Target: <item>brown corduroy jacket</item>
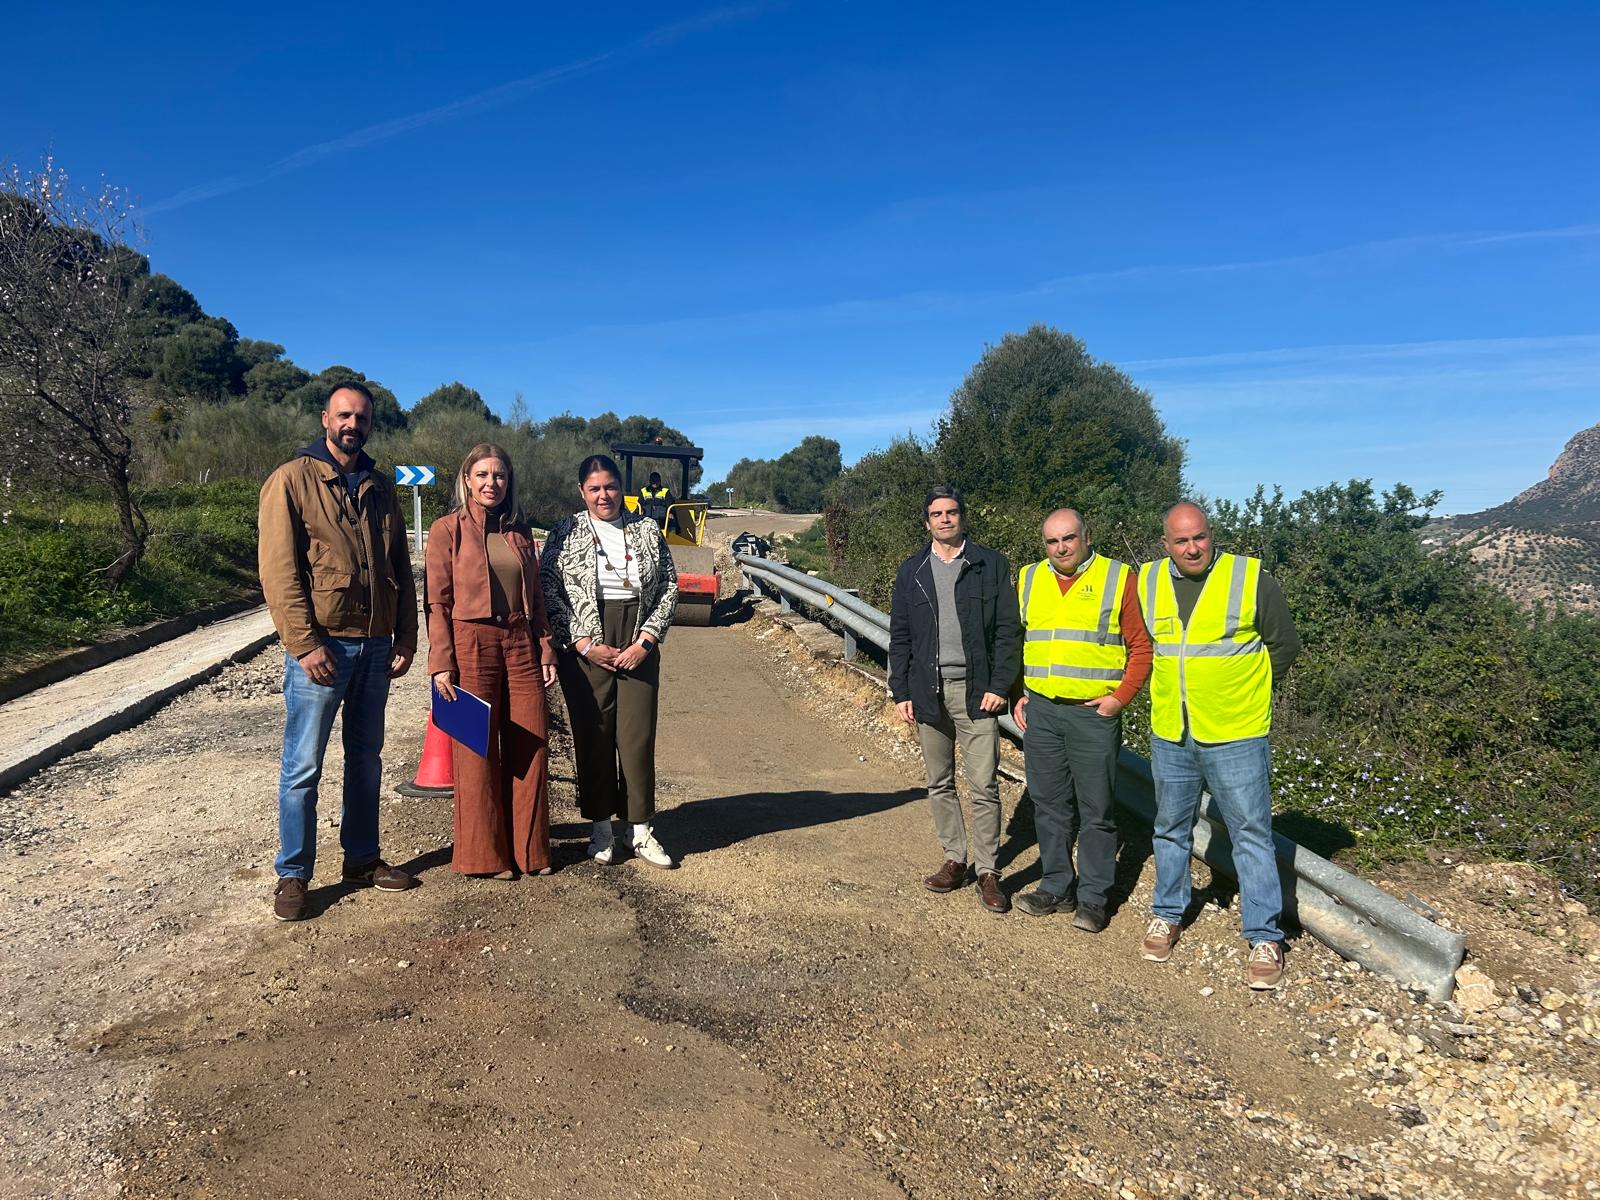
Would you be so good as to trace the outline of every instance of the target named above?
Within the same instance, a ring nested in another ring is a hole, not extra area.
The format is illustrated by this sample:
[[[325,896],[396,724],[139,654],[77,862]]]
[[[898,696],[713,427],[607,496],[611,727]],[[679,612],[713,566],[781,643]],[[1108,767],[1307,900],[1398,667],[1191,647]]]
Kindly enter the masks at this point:
[[[260,582],[280,639],[289,653],[300,658],[318,648],[325,639],[392,636],[394,653],[414,656],[417,644],[417,607],[405,527],[391,479],[373,470],[360,484],[354,503],[335,464],[313,453],[304,452],[277,469],[266,481],[260,494],[258,560]]]
[[[540,664],[554,665],[556,661],[539,575],[539,557],[529,529],[525,524],[508,524],[500,533],[486,534],[480,505],[469,502],[467,508],[441,517],[429,529],[426,557],[425,606],[427,610],[429,643],[428,674],[457,670],[452,620],[482,620],[494,617],[486,536],[502,536],[518,556],[522,570],[522,608],[532,635],[539,646]]]

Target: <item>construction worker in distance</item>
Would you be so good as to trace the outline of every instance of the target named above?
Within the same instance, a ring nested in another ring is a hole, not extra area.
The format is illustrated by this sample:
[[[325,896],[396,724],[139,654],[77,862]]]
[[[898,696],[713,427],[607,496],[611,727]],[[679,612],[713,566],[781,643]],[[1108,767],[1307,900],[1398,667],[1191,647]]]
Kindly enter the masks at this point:
[[[1151,762],[1157,809],[1153,838],[1156,873],[1152,918],[1141,946],[1144,959],[1163,963],[1171,956],[1191,894],[1190,853],[1201,790],[1211,793],[1228,831],[1239,889],[1244,937],[1250,945],[1246,981],[1255,990],[1277,989],[1283,978],[1282,894],[1271,825],[1270,734],[1273,684],[1283,679],[1302,647],[1280,588],[1258,559],[1215,551],[1207,513],[1185,501],[1166,513],[1163,544],[1169,556],[1140,567],[1139,597],[1155,650],[1151,687]]]
[[[1109,897],[1115,875],[1118,835],[1113,813],[1115,783],[1122,740],[1122,713],[1149,677],[1153,650],[1140,613],[1132,568],[1095,552],[1083,517],[1071,508],[1054,510],[1042,524],[1045,559],[1023,569],[1018,580],[1023,647],[1022,691],[1012,713],[1022,731],[1028,791],[1033,801],[1042,875],[1038,888],[1017,897],[1014,907],[1032,917],[1075,911],[1073,927],[1092,933],[1104,931],[1109,919]]]
[[[654,520],[664,531],[667,523],[666,517],[671,500],[670,490],[662,481],[659,472],[650,472],[648,484],[640,490],[641,511],[644,515]]]

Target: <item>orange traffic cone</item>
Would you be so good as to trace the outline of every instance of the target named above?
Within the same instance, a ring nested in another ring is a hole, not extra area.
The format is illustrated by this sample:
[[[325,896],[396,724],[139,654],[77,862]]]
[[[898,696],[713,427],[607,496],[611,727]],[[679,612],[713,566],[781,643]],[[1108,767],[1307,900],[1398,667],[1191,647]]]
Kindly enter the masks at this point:
[[[453,789],[452,743],[450,737],[435,725],[430,716],[427,723],[424,745],[415,780],[411,783],[397,785],[397,793],[409,797],[427,797],[452,795]]]

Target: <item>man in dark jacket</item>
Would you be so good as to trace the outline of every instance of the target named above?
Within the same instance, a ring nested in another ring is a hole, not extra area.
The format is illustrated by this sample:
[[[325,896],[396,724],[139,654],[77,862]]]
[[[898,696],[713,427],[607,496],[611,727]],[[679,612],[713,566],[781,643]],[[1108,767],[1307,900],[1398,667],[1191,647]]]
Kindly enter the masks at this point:
[[[1017,599],[1006,557],[964,538],[964,503],[954,487],[938,486],[925,498],[925,523],[933,540],[900,566],[892,595],[889,661],[889,690],[902,718],[917,725],[927,772],[929,799],[946,862],[923,882],[931,892],[949,892],[965,882],[968,869],[967,832],[955,786],[955,751],[958,741],[972,797],[972,866],[976,868],[980,903],[993,912],[1008,912],[1011,904],[1000,886],[996,863],[1002,824],[998,785],[998,719],[1021,664],[1021,633]]]

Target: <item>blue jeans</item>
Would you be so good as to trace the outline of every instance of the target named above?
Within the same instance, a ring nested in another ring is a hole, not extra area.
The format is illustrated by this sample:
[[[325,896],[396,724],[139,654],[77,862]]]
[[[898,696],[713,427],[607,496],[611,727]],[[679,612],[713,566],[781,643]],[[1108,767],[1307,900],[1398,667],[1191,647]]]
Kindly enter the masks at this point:
[[[324,756],[336,714],[343,707],[344,776],[341,842],[347,864],[364,865],[379,857],[378,798],[392,639],[386,636],[373,638],[330,638],[323,643],[336,663],[336,679],[330,687],[313,683],[296,658],[286,653],[283,689],[287,711],[278,796],[280,851],[275,864],[278,876],[311,880],[315,863],[317,800]]]
[[[1270,747],[1268,736],[1217,744],[1199,744],[1188,736],[1180,743],[1151,736],[1151,761],[1157,809],[1153,838],[1156,878],[1152,908],[1155,915],[1177,927],[1189,904],[1191,893],[1190,855],[1202,788],[1211,792],[1231,838],[1242,911],[1243,936],[1252,945],[1264,941],[1281,941],[1282,892],[1271,826]]]

